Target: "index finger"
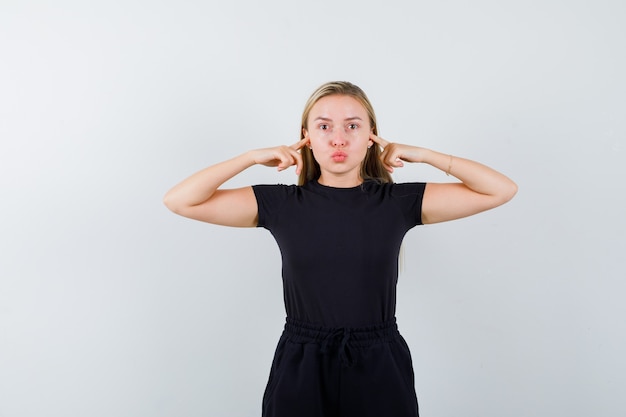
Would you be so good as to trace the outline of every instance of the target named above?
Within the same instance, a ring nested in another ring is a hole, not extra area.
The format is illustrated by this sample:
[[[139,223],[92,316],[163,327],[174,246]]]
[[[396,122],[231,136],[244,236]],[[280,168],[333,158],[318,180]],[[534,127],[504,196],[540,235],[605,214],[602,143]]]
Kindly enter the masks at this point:
[[[306,137],[304,138],[289,147],[293,150],[296,151],[297,151],[304,147],[309,141],[309,139],[310,138]]]
[[[390,143],[380,137],[375,135],[376,134],[371,133],[370,135],[370,139],[379,145],[383,148],[384,148]]]

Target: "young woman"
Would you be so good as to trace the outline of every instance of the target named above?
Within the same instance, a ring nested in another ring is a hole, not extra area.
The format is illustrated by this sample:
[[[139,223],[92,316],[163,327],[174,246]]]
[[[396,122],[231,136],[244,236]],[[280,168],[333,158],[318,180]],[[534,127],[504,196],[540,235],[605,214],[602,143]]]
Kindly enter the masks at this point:
[[[375,113],[367,97],[359,87],[347,82],[330,82],[319,87],[308,100],[302,118],[301,140],[292,145],[253,150],[200,171],[174,187],[165,195],[165,205],[177,214],[213,224],[242,227],[263,227],[271,231],[280,248],[283,265],[284,297],[287,317],[284,331],[279,341],[263,400],[263,417],[383,417],[418,417],[413,370],[409,350],[396,325],[395,314],[398,255],[404,234],[415,225],[453,220],[493,208],[510,200],[518,190],[516,184],[499,172],[473,161],[419,147],[388,142],[378,136]],[[294,165],[299,178],[299,185],[258,185],[235,189],[220,189],[224,182],[256,163],[278,168],[279,172]],[[448,183],[393,183],[390,174],[405,163],[426,163],[461,181]]]

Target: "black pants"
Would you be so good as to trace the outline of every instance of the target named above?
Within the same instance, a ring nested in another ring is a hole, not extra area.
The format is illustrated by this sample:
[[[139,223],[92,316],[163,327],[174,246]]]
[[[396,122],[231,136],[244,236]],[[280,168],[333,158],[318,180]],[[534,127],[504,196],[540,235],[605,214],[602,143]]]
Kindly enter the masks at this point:
[[[364,328],[353,328],[329,329],[287,319],[284,332],[279,340],[263,400],[263,417],[418,417],[418,408],[414,385],[414,377],[410,353],[406,343],[398,331],[395,321]]]

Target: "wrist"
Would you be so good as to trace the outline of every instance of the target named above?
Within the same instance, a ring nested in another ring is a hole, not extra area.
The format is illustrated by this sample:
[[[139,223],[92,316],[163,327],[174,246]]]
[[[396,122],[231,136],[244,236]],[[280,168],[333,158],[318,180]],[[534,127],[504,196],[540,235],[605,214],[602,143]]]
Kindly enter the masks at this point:
[[[417,157],[415,162],[428,164],[433,165],[434,160],[433,159],[436,153],[430,149],[425,148],[417,147],[418,152],[416,153]]]
[[[262,163],[257,160],[259,158],[257,157],[258,151],[256,150],[248,150],[242,154],[237,157],[245,166],[246,168]]]

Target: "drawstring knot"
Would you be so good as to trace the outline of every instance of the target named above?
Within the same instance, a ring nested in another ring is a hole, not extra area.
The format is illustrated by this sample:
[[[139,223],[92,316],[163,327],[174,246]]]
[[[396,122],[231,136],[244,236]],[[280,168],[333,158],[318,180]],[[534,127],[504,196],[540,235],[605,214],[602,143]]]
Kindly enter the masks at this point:
[[[356,360],[352,351],[352,347],[350,343],[351,333],[350,328],[338,328],[327,335],[324,339],[321,346],[321,351],[323,354],[327,354],[329,350],[329,343],[338,339],[341,337],[341,341],[338,350],[340,360],[342,364],[348,367],[355,366]]]

